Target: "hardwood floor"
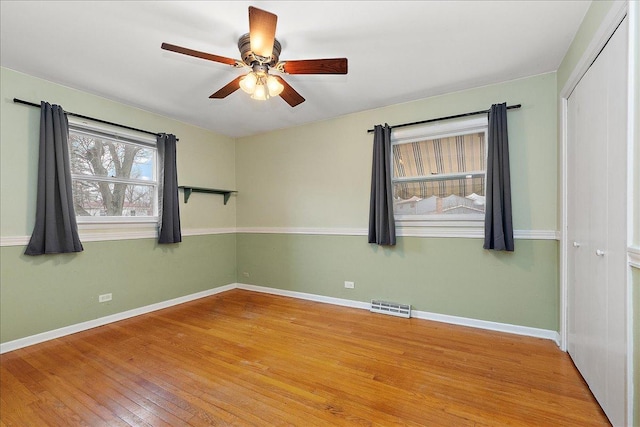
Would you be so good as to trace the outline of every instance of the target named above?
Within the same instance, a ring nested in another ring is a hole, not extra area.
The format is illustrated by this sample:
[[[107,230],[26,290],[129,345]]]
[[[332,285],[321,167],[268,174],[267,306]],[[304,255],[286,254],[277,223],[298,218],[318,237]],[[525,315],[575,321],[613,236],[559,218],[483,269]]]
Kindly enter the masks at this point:
[[[558,426],[595,426],[610,425],[567,355],[551,341],[480,330],[415,319],[396,318],[360,310],[234,289],[217,295],[0,355],[0,426],[162,426],[257,425],[337,426],[346,425],[472,426],[507,425]]]

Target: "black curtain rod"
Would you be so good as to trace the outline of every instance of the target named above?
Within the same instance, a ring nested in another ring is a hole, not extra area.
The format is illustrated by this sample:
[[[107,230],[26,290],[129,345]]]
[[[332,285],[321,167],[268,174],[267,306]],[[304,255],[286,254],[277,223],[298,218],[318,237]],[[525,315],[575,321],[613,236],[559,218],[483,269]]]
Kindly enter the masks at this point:
[[[489,113],[490,110],[483,110],[479,111],[471,112],[461,114],[443,117],[426,120],[408,123],[398,125],[390,126],[391,129],[398,128],[420,124],[422,124],[439,121],[476,115]],[[514,105],[508,106],[507,105],[507,109],[517,109],[521,108],[521,104]],[[366,132],[370,133],[374,132],[374,129],[370,129]]]
[[[139,132],[156,136],[160,135],[162,133],[153,132],[124,125],[91,117],[75,113],[64,111],[67,115],[84,119],[86,119],[101,123],[131,130]],[[41,105],[34,103],[15,98],[14,97],[13,102],[35,107],[41,108]],[[180,141],[177,138],[176,141]]]

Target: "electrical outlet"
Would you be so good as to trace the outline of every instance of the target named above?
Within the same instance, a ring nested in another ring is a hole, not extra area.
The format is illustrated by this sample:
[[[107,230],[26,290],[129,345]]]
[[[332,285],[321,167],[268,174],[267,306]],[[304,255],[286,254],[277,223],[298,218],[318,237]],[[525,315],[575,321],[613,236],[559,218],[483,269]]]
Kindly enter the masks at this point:
[[[244,277],[249,278],[250,276],[251,275],[247,272],[244,272],[242,273]]]
[[[109,293],[100,295],[99,294],[98,301],[101,303],[109,301],[113,300],[112,299],[112,293]]]
[[[345,281],[344,283],[344,287],[349,289],[353,289],[355,287],[355,283],[351,281]]]

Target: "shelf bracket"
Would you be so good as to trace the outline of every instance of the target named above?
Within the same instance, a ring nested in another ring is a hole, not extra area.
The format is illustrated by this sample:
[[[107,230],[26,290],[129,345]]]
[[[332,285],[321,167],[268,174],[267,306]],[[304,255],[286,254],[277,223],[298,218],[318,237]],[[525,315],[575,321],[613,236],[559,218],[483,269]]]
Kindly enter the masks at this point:
[[[185,205],[187,203],[190,196],[192,192],[192,189],[187,187],[184,187],[184,201]]]

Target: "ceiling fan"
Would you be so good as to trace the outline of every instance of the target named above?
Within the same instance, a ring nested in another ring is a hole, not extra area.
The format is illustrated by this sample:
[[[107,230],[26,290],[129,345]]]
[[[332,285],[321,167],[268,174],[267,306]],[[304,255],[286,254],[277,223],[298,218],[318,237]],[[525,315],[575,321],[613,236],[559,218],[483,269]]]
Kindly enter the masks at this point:
[[[275,37],[277,18],[275,14],[250,6],[249,11],[249,26],[250,32],[240,37],[238,44],[242,60],[238,60],[194,50],[167,43],[162,43],[162,49],[203,59],[230,65],[238,68],[247,67],[252,69],[248,74],[236,78],[208,98],[222,99],[240,89],[250,94],[253,99],[264,100],[278,95],[293,108],[306,100],[281,77],[268,73],[271,68],[281,73],[293,75],[298,74],[347,74],[347,58],[342,58],[278,61],[282,46]]]

